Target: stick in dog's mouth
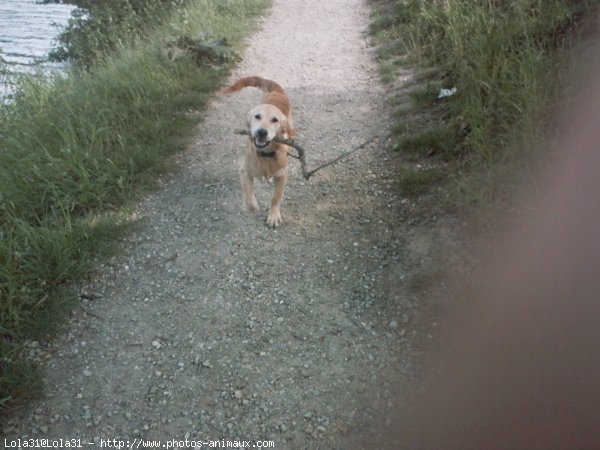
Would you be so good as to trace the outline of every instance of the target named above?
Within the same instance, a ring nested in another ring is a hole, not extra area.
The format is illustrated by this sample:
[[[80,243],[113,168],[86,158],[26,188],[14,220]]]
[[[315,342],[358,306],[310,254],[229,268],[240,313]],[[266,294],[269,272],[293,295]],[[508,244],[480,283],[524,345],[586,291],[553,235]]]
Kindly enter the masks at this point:
[[[266,139],[268,138],[262,138],[254,135],[253,139],[253,143],[256,148],[261,149],[262,149],[270,145],[272,141],[268,140]]]

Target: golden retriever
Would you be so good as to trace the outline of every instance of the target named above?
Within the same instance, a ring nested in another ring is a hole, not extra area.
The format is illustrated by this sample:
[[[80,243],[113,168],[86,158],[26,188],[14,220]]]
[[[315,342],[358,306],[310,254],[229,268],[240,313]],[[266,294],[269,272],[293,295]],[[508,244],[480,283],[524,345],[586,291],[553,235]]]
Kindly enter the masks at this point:
[[[244,205],[249,211],[256,212],[259,208],[254,192],[254,178],[275,179],[275,191],[266,221],[267,225],[275,228],[282,223],[282,218],[280,208],[288,175],[287,169],[289,156],[289,146],[272,141],[274,137],[289,138],[295,136],[291,104],[282,87],[273,81],[254,76],[241,79],[223,90],[225,94],[239,91],[246,87],[255,87],[261,89],[265,94],[261,103],[249,111],[247,115],[247,124],[249,132],[249,138],[246,146],[244,160],[242,165],[240,179],[243,193]]]

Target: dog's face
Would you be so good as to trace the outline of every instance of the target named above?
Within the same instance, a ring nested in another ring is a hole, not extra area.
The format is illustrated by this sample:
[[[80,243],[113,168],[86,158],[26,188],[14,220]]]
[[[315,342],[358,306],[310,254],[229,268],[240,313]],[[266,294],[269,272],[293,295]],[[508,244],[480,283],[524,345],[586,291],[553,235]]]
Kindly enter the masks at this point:
[[[269,145],[275,136],[288,137],[290,133],[290,128],[286,116],[275,106],[268,104],[261,104],[251,110],[248,114],[248,124],[251,135],[252,142],[256,148],[264,148]]]

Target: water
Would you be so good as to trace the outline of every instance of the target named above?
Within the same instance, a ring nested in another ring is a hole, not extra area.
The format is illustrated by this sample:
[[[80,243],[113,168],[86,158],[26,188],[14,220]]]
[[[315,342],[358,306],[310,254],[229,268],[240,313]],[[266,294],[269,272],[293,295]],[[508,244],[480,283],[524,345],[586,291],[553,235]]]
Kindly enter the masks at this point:
[[[10,73],[26,73],[33,72],[40,67],[44,73],[60,70],[61,65],[47,61],[48,54],[56,43],[55,39],[67,23],[74,6],[62,4],[39,4],[34,0],[0,0],[0,57],[5,62],[0,64],[1,68]],[[8,79],[0,81],[0,98],[10,89],[1,81],[8,81],[11,77],[3,77]]]

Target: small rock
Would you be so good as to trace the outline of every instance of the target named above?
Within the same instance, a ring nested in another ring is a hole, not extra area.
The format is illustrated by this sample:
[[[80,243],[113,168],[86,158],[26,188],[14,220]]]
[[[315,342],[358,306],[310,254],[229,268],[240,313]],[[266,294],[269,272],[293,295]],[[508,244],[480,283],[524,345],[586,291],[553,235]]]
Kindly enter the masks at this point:
[[[160,349],[161,348],[161,344],[158,340],[154,340],[152,343],[152,346],[157,349]]]

